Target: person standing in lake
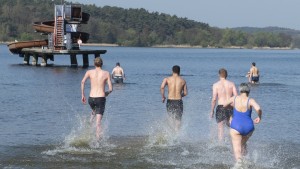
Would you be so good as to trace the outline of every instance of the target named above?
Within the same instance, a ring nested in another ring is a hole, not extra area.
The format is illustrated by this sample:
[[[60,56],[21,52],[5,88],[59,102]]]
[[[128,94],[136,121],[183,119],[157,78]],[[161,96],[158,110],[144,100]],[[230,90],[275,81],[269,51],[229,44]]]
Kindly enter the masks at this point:
[[[224,103],[231,97],[237,95],[237,91],[234,83],[226,79],[227,77],[227,70],[223,68],[222,67],[219,71],[219,81],[213,84],[212,91],[212,95],[211,108],[210,117],[213,118],[214,116],[214,111],[216,104],[217,101],[218,105],[216,108],[216,119],[218,126],[218,138],[219,142],[223,142],[224,140],[224,124],[225,122],[228,126],[229,124],[229,119],[232,114],[232,110],[233,110],[231,106],[225,107],[223,107]]]
[[[88,102],[92,110],[90,122],[92,123],[93,120],[96,115],[96,136],[99,140],[102,133],[101,126],[101,121],[105,110],[106,98],[113,90],[111,79],[109,72],[107,71],[102,70],[103,61],[100,57],[96,57],[94,61],[95,69],[89,70],[86,72],[81,82],[81,89],[82,99],[81,99],[83,104],[86,104],[86,100],[84,91],[85,83],[87,79],[90,79],[90,83],[91,87]],[[105,90],[106,83],[108,86],[108,90],[106,93]]]
[[[230,120],[230,133],[232,140],[233,149],[235,160],[236,158],[236,163],[235,168],[237,168],[241,167],[244,161],[242,156],[245,156],[247,152],[247,147],[246,143],[253,133],[254,129],[254,123],[256,124],[260,123],[262,115],[262,111],[259,104],[252,98],[249,98],[250,88],[247,83],[241,83],[239,87],[239,92],[241,93],[237,96],[234,96],[224,103],[224,107],[228,106],[232,104],[233,104],[233,115],[231,119]],[[254,108],[258,115],[258,117],[253,120],[251,119],[252,108]]]
[[[172,76],[163,79],[160,90],[162,98],[162,102],[164,103],[166,99],[165,94],[165,88],[167,85],[168,89],[168,97],[166,105],[169,116],[174,124],[174,128],[176,132],[178,132],[180,128],[183,111],[183,104],[182,97],[186,96],[187,94],[187,86],[186,82],[180,75],[180,68],[178,65],[174,65],[172,69]]]
[[[123,80],[125,80],[125,74],[123,68],[121,67],[119,61],[118,63],[117,61],[116,66],[112,71],[112,79],[114,79],[115,83],[123,83]]]
[[[249,82],[252,83],[259,83],[259,70],[256,66],[256,64],[257,63],[253,62],[251,68],[250,69]]]

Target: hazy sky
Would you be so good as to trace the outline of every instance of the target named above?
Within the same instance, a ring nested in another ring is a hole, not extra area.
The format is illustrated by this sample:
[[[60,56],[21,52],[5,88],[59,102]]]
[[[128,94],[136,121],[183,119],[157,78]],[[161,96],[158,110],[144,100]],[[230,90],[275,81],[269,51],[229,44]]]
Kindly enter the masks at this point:
[[[66,0],[70,2],[77,2],[85,4],[94,4],[101,7],[106,5],[111,6],[115,6],[125,8],[143,8],[151,12],[157,12],[175,15],[202,22],[207,23],[211,26],[223,28],[229,27],[228,28],[245,26],[258,27],[275,26],[300,30],[300,0]]]

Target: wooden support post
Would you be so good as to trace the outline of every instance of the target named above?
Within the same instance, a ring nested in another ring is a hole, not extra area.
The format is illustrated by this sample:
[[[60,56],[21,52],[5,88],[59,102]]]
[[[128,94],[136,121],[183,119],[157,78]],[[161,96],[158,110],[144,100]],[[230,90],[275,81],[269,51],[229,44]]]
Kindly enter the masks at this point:
[[[78,65],[77,61],[76,54],[70,54],[71,66],[72,67],[77,67]]]
[[[29,65],[30,58],[30,54],[29,53],[25,53],[24,57],[23,64]]]
[[[101,54],[97,53],[95,54],[95,58],[100,57],[100,55]]]
[[[83,54],[83,67],[85,68],[89,67],[89,65],[88,54]]]
[[[38,62],[38,55],[39,54],[35,53],[33,55],[32,65],[36,66]]]
[[[42,56],[41,66],[46,66],[47,64],[47,57],[44,53]]]
[[[49,60],[54,61],[54,55],[52,54],[48,55],[47,54],[47,59],[51,59]]]

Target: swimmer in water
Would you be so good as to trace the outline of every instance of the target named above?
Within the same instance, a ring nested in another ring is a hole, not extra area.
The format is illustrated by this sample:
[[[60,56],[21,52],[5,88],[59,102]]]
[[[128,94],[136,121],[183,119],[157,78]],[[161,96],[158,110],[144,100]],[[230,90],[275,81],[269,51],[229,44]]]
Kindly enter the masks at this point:
[[[260,73],[259,75],[259,70],[256,66],[256,64],[257,63],[253,62],[251,67],[250,69],[249,82],[252,83],[256,83],[254,84],[259,83],[259,79]]]
[[[180,68],[178,65],[174,65],[176,66],[173,66],[172,71],[173,71],[172,76],[163,79],[160,90],[162,98],[162,102],[164,103],[166,98],[165,95],[165,87],[168,86],[168,96],[167,103],[166,105],[169,116],[175,123],[175,132],[178,132],[180,128],[183,111],[183,104],[182,97],[186,96],[187,94],[187,86],[186,82],[180,75]]]
[[[233,149],[235,160],[236,158],[236,163],[235,167],[238,167],[242,165],[243,160],[243,156],[245,156],[247,152],[247,147],[246,143],[253,133],[254,129],[254,123],[256,124],[260,123],[262,115],[262,111],[259,104],[252,98],[249,98],[250,88],[247,83],[241,83],[240,87],[239,85],[239,90],[240,94],[238,96],[234,96],[229,99],[229,100],[225,102],[224,107],[228,106],[232,104],[233,104],[233,114],[230,120],[230,133],[232,140]],[[251,115],[253,107],[256,112],[257,112],[258,116],[258,117],[253,120],[252,121]]]
[[[228,126],[229,124],[229,119],[232,113],[232,107],[228,106],[226,107],[222,107],[225,103],[230,97],[235,96],[237,95],[237,91],[234,83],[226,79],[227,77],[227,70],[223,68],[222,67],[219,71],[219,81],[213,84],[212,91],[212,96],[211,107],[210,118],[214,118],[214,111],[216,104],[216,102],[218,102],[218,106],[216,108],[216,121],[218,125],[218,138],[219,142],[223,142],[224,140],[224,124],[225,122]]]

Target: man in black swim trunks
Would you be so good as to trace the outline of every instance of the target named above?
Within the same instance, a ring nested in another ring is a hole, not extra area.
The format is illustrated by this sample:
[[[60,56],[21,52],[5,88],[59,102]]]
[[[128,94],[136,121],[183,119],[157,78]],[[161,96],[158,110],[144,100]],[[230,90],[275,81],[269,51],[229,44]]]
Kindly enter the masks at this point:
[[[176,132],[178,132],[180,128],[181,124],[181,120],[183,112],[183,106],[182,97],[186,96],[187,94],[187,87],[186,82],[180,75],[180,68],[178,65],[174,65],[172,69],[173,72],[171,76],[164,79],[161,85],[161,89],[160,89],[162,97],[162,102],[164,103],[166,98],[165,95],[165,87],[168,86],[168,97],[166,107],[167,105],[167,111],[169,115],[173,120],[175,124],[174,128]]]
[[[108,71],[106,71],[102,70],[103,61],[100,57],[96,57],[94,61],[95,69],[89,70],[86,72],[81,82],[82,103],[86,105],[86,100],[84,92],[85,81],[89,78],[91,87],[90,94],[88,100],[88,102],[92,110],[91,119],[91,123],[96,115],[96,135],[97,139],[99,139],[102,133],[101,128],[101,119],[102,119],[105,108],[106,96],[107,96],[111,93],[113,89],[112,86],[111,77]],[[106,93],[105,91],[105,85],[107,84],[109,89]]]
[[[213,84],[213,90],[212,94],[211,109],[210,116],[212,119],[214,115],[214,111],[215,107],[217,101],[218,105],[216,109],[216,119],[218,126],[218,138],[221,143],[224,139],[224,124],[225,122],[228,126],[229,124],[229,119],[232,114],[232,107],[229,106],[224,108],[223,105],[230,98],[234,95],[235,96],[237,95],[237,91],[234,83],[226,79],[227,77],[227,70],[223,68],[222,67],[219,71],[219,81]]]
[[[251,68],[250,69],[250,73],[249,82],[254,83],[259,83],[259,70],[256,66],[256,64],[257,63],[253,62]]]

